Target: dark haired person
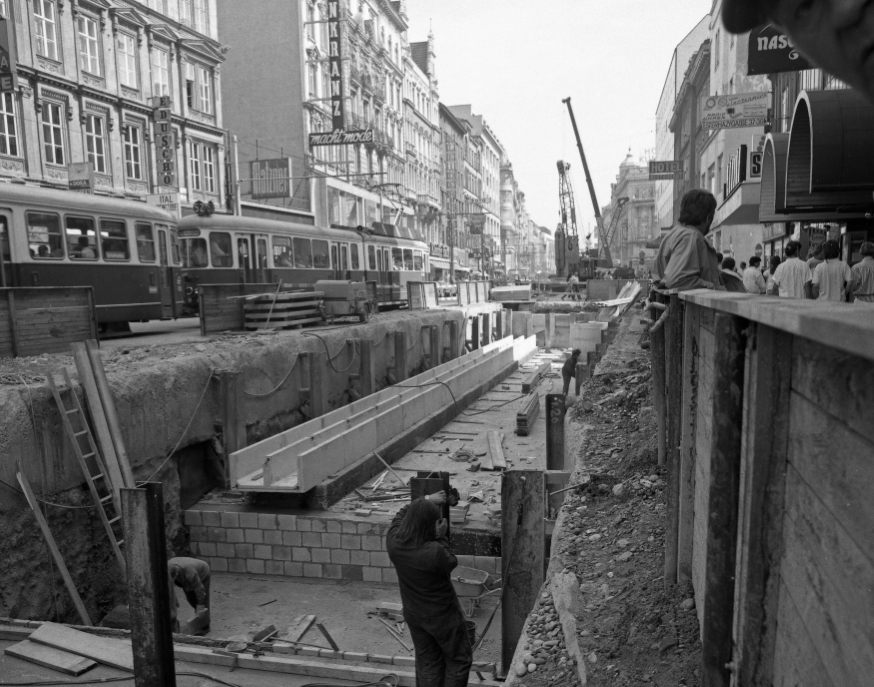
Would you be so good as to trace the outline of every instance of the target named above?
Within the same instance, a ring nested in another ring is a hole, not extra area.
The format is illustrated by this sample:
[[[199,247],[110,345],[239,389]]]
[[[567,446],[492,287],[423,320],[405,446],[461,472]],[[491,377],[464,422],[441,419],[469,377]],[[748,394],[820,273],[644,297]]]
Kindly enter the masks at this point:
[[[766,283],[765,293],[768,295],[777,295],[777,287],[773,280],[773,277],[777,269],[782,262],[781,257],[775,254],[769,258],[769,266],[767,270],[763,275]]]
[[[721,276],[725,289],[730,292],[743,293],[747,293],[747,290],[742,279],[736,272],[736,262],[733,257],[729,256],[723,258],[722,264]]]
[[[653,275],[655,286],[670,289],[686,290],[702,288],[717,289],[724,289],[719,273],[717,253],[710,243],[705,239],[715,216],[716,202],[714,195],[701,189],[693,189],[685,194],[681,201],[681,208],[677,226],[669,232],[661,242],[654,262]]]
[[[847,264],[839,259],[840,251],[838,243],[833,240],[827,240],[822,245],[823,262],[817,265],[813,273],[812,284],[812,295],[814,299],[833,301],[845,301],[849,285],[852,281],[851,271]]]
[[[168,572],[171,580],[174,584],[182,589],[188,602],[195,611],[199,624],[196,634],[205,634],[209,632],[210,620],[209,608],[210,604],[210,579],[211,575],[210,566],[204,561],[198,559],[186,557],[173,557],[168,562]],[[172,589],[170,593],[175,594]]]
[[[809,269],[813,272],[817,266],[823,262],[823,244],[820,244],[815,247],[807,260],[807,264]]]
[[[569,390],[571,378],[575,378],[576,372],[576,366],[581,355],[581,349],[574,349],[569,357],[565,361],[562,366],[563,388],[563,395],[567,396]]]
[[[784,250],[785,254],[785,259],[776,269],[773,274],[772,279],[777,295],[782,298],[802,299],[806,298],[805,287],[812,279],[812,273],[806,262],[801,260],[799,256],[802,246],[799,241],[792,240],[787,243]]]
[[[450,578],[450,573],[457,565],[457,558],[451,550],[447,536],[448,522],[440,516],[440,507],[447,500],[444,491],[416,500],[401,509],[392,521],[386,535],[386,548],[397,573],[403,607],[403,614],[414,643],[416,664],[416,683],[418,687],[466,687],[472,662],[473,649],[458,599]]]
[[[749,261],[749,266],[744,269],[743,274],[743,279],[744,285],[749,293],[760,295],[765,293],[766,288],[765,281],[762,275],[760,267],[762,259],[757,256],[752,256]]]
[[[852,277],[851,288],[854,298],[854,302],[861,305],[874,306],[874,243],[865,241],[862,245],[860,249],[862,260],[851,268]]]

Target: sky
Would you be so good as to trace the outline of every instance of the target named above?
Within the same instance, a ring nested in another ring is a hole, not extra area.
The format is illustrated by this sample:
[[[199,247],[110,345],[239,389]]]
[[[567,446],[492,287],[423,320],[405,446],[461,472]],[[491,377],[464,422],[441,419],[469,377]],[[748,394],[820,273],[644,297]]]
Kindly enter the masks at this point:
[[[655,113],[675,46],[709,12],[712,0],[407,0],[410,42],[426,40],[430,27],[435,35],[436,71],[441,102],[448,105],[473,104],[474,113],[483,115],[507,151],[533,221],[554,230],[559,218],[557,160],[570,161],[580,230],[594,228],[594,213],[564,98],[570,96],[600,207],[610,202],[610,186],[630,149],[635,159],[648,158],[655,145]]]

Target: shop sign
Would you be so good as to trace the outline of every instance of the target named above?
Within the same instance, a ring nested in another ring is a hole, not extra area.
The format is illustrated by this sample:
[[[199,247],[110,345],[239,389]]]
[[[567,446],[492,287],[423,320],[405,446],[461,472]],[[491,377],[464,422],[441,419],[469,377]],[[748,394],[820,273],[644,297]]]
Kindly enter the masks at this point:
[[[342,76],[342,14],[340,0],[328,0],[327,4],[328,14],[327,24],[328,36],[328,63],[330,83],[330,99],[332,118],[332,128],[335,132],[345,129],[345,113],[344,86]]]
[[[722,129],[764,126],[770,105],[770,93],[766,92],[749,93],[715,96],[709,96],[703,102],[701,126],[705,129]]]
[[[471,216],[468,221],[469,231],[469,235],[482,235],[485,222],[485,214],[477,214]]]
[[[659,161],[653,160],[649,161],[649,180],[669,179],[673,179],[684,174],[684,159],[679,160]]]
[[[9,21],[4,17],[0,17],[0,92],[9,92],[17,90],[18,84],[16,71],[15,52],[10,46],[10,40]]]
[[[255,200],[292,197],[290,180],[292,175],[292,164],[290,158],[278,158],[280,159],[256,160],[251,162],[252,196]]]
[[[763,157],[766,135],[753,135],[749,155],[748,176],[750,179],[755,178],[761,178],[762,172]]]
[[[94,166],[92,162],[79,162],[68,165],[68,177],[69,189],[86,193],[91,193],[94,188]]]
[[[372,129],[365,130],[356,130],[350,131],[336,130],[329,132],[323,132],[309,133],[309,147],[335,145],[350,145],[372,143],[374,142],[374,134]]]
[[[763,223],[763,241],[767,242],[768,241],[784,237],[786,234],[786,224],[782,222],[775,223]]]
[[[433,257],[449,259],[449,247],[443,244],[429,243],[430,255]]]
[[[168,96],[160,96],[153,99],[154,108],[153,112],[155,131],[155,141],[156,147],[159,185],[172,188],[176,186],[175,166],[176,162],[176,138],[172,128],[172,99]]]
[[[752,31],[749,36],[748,53],[748,75],[755,75],[797,71],[814,68],[812,64],[798,52],[797,48],[793,45],[790,38],[772,25],[768,25],[758,30]]]
[[[741,145],[737,151],[731,157],[728,164],[725,193],[725,198],[727,198],[747,179],[747,145]]]
[[[177,218],[181,216],[181,211],[180,194],[176,192],[169,193],[151,194],[145,197],[146,203],[160,208]],[[196,235],[200,235],[198,229]],[[180,231],[180,237],[182,234],[180,229]]]

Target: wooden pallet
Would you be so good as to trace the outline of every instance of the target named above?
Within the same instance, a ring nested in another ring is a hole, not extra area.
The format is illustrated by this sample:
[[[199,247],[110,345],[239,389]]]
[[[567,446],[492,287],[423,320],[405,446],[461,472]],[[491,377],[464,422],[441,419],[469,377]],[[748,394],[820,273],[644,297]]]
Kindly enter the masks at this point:
[[[551,362],[546,362],[539,365],[539,367],[527,374],[522,383],[522,393],[527,394],[531,393],[536,386],[537,386],[544,375],[550,372],[551,368]]]
[[[532,430],[540,409],[540,396],[536,393],[531,393],[525,400],[523,408],[516,416],[516,434],[522,436],[528,436]]]
[[[271,329],[283,329],[300,327],[304,325],[323,321],[321,308],[323,292],[304,292],[300,293],[281,293],[257,296],[246,302],[244,306],[245,326],[246,330]]]

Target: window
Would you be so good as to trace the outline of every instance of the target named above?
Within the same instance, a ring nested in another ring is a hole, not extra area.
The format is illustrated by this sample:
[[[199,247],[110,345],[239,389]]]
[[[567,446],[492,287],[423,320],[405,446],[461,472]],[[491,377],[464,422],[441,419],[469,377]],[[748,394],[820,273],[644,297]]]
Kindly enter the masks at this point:
[[[312,247],[309,239],[298,238],[294,238],[293,241],[294,266],[298,268],[310,268],[313,266],[312,257]]]
[[[179,0],[179,22],[187,26],[192,26],[192,11],[191,4],[192,0]]]
[[[185,74],[186,100],[187,106],[190,108],[194,108],[195,98],[195,65],[186,62],[184,66]]]
[[[360,270],[359,249],[357,244],[351,244],[350,248],[351,262],[351,270]]]
[[[424,271],[424,266],[423,255],[421,251],[416,250],[414,253],[414,269],[419,272]]]
[[[67,251],[70,258],[76,260],[95,260],[99,257],[96,234],[95,221],[91,218],[65,216]]]
[[[151,67],[152,65],[152,75],[153,95],[170,95],[170,87],[169,56],[168,51],[156,48],[152,49]]]
[[[15,99],[13,93],[7,92],[0,95],[0,154],[14,156],[18,156],[18,145],[15,112]]]
[[[141,160],[141,131],[140,127],[127,124],[123,126],[122,132],[124,147],[125,167],[126,175],[128,179],[142,180],[143,176]]]
[[[403,252],[401,248],[396,248],[392,248],[392,261],[393,269],[398,271],[403,270]]]
[[[212,114],[212,75],[209,69],[202,67],[198,67],[197,70],[198,79],[199,111],[208,114]]]
[[[190,165],[191,171],[191,186],[196,190],[212,193],[216,193],[215,158],[215,149],[207,144],[191,141]]]
[[[274,236],[272,239],[274,262],[274,267],[282,267],[289,268],[294,266],[292,244],[291,238],[287,237],[280,237]]]
[[[120,83],[131,88],[138,88],[137,63],[137,42],[133,36],[123,33],[117,33],[117,40],[118,64],[119,77]]]
[[[780,116],[781,122],[780,131],[784,133],[788,132],[790,128],[791,111],[790,94],[789,86],[787,84],[783,89],[781,95],[781,100],[780,104],[781,112]]]
[[[307,3],[306,10],[306,20],[307,24],[306,29],[307,35],[309,39],[315,42],[315,21],[315,5],[312,3]]]
[[[100,220],[101,245],[104,257],[107,261],[114,260],[130,260],[130,255],[129,240],[125,222],[120,220]]]
[[[64,258],[64,245],[59,216],[55,214],[28,212],[26,215],[27,233],[30,252],[33,257],[41,259]]]
[[[34,0],[34,14],[37,51],[38,54],[53,60],[58,60],[56,33],[55,8],[53,0]]]
[[[194,28],[198,31],[205,34],[209,33],[209,18],[207,0],[193,0],[194,10]]]
[[[370,245],[368,247],[368,269],[374,271],[377,269],[375,255],[375,250],[374,246]]]
[[[409,270],[413,270],[413,264],[412,249],[403,249],[404,263],[404,269]]]
[[[77,28],[79,48],[79,57],[80,67],[83,71],[97,75],[101,75],[100,66],[97,20],[87,15],[79,14],[77,21]]]
[[[230,234],[223,232],[214,232],[210,234],[210,253],[213,267],[233,267],[232,243]]]
[[[103,117],[98,115],[88,114],[85,120],[85,135],[87,159],[94,164],[94,171],[100,173],[106,173],[105,139],[104,138],[105,126]]]
[[[313,267],[326,269],[330,268],[329,245],[327,241],[319,240],[312,240],[313,258]]]
[[[203,268],[208,266],[208,259],[206,239],[202,238],[188,238],[184,237],[180,239],[182,266],[188,268]]]
[[[720,32],[718,29],[715,37],[714,66],[718,66],[720,58]]]
[[[308,75],[309,97],[314,99],[318,97],[318,72],[316,64],[312,63],[308,65]]]
[[[155,262],[156,257],[155,248],[155,240],[152,226],[147,223],[136,223],[135,228],[137,248],[137,252],[140,262]]]
[[[65,150],[63,134],[62,105],[44,101],[42,108],[43,133],[46,158],[47,163],[59,165],[65,165]]]

